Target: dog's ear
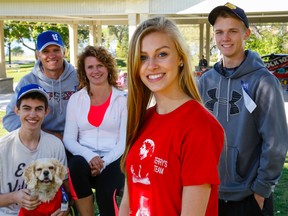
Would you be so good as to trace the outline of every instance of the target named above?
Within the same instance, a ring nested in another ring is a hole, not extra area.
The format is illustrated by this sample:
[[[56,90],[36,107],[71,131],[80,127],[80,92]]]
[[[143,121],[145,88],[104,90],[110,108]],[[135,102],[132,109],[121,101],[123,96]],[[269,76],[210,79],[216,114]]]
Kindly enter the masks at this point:
[[[53,162],[55,166],[56,170],[55,181],[58,183],[62,182],[61,183],[61,185],[67,173],[67,169],[60,161],[55,159],[54,161],[53,159]]]
[[[35,175],[35,168],[36,162],[34,161],[32,162],[28,165],[25,167],[22,177],[24,180],[29,190],[30,189],[35,188],[35,187],[37,183],[37,179]]]

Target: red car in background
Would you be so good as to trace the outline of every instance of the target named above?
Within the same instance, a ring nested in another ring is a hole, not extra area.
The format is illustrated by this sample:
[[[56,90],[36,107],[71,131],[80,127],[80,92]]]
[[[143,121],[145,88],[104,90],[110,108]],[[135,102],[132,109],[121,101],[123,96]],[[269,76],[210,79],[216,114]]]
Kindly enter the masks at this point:
[[[268,54],[270,55],[265,55],[261,57],[265,64],[267,69],[274,75],[282,82],[284,82],[284,84],[286,84],[288,79],[288,54]]]

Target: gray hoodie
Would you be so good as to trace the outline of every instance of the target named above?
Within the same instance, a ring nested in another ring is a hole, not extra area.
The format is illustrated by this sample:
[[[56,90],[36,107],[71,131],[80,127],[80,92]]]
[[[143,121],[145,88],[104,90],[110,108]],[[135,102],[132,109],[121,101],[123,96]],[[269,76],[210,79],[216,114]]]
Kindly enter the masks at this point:
[[[288,134],[282,90],[280,83],[266,68],[260,57],[257,53],[250,51],[246,51],[246,58],[238,68],[231,74],[226,77],[220,67],[220,63],[216,63],[212,69],[202,75],[199,81],[199,87],[203,102],[208,109],[214,114],[225,130],[227,142],[226,149],[223,150],[220,162],[220,176],[221,184],[219,190],[219,198],[224,200],[239,201],[254,193],[254,192],[264,197],[269,197],[280,177],[288,147]]]
[[[6,130],[12,131],[20,127],[21,123],[19,117],[14,112],[14,106],[15,108],[18,93],[22,87],[28,84],[37,84],[41,86],[48,92],[49,96],[49,102],[50,112],[45,118],[42,124],[42,128],[51,131],[61,133],[63,134],[64,130],[66,111],[67,104],[70,97],[77,89],[79,82],[77,77],[77,73],[73,66],[64,59],[64,71],[58,79],[56,80],[51,79],[44,75],[40,68],[41,62],[38,60],[35,65],[31,72],[23,77],[18,84],[12,97],[11,100],[6,109],[6,114],[3,119],[3,124]]]

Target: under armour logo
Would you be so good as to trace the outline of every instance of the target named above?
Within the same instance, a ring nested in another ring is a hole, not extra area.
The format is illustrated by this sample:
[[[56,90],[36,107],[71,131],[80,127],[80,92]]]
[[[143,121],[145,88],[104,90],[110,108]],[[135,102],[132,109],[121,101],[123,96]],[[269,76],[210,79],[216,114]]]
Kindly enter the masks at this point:
[[[58,35],[56,34],[52,34],[53,40],[58,41]]]
[[[241,99],[242,95],[235,91],[233,91],[232,94],[232,98],[229,102],[231,107],[230,108],[230,114],[236,114],[240,112],[238,111],[240,111],[238,107],[235,103],[239,101]]]
[[[211,99],[212,100],[207,101],[205,104],[205,105],[209,110],[213,112],[215,103],[219,100],[216,98],[216,89],[217,88],[208,90],[207,94],[208,94]]]
[[[235,91],[232,91],[232,99],[228,101],[224,98],[217,98],[216,94],[217,90],[215,87],[215,89],[211,89],[207,91],[208,96],[212,99],[210,100],[208,100],[205,104],[206,108],[213,112],[214,111],[214,107],[217,102],[218,102],[222,105],[227,105],[227,102],[230,104],[230,110],[229,112],[231,115],[236,114],[240,112],[239,107],[235,104],[241,99],[242,95],[241,94]]]

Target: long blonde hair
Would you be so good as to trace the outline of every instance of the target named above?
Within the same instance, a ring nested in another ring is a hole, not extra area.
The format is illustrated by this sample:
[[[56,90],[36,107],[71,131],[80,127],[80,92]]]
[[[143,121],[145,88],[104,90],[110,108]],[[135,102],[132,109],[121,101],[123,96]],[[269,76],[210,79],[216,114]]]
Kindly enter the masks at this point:
[[[121,168],[124,173],[126,173],[125,168],[127,155],[133,144],[143,123],[147,108],[153,96],[152,92],[144,85],[140,78],[139,72],[141,64],[140,58],[141,44],[144,37],[151,33],[156,32],[164,33],[173,40],[180,59],[182,59],[183,65],[179,69],[179,84],[183,91],[189,96],[199,102],[202,103],[200,95],[198,91],[194,77],[192,73],[192,66],[188,48],[186,43],[176,24],[170,20],[164,17],[154,17],[143,22],[138,26],[131,39],[129,47],[128,58],[128,93],[127,104],[128,112],[127,129],[126,148],[122,157],[121,164]]]

